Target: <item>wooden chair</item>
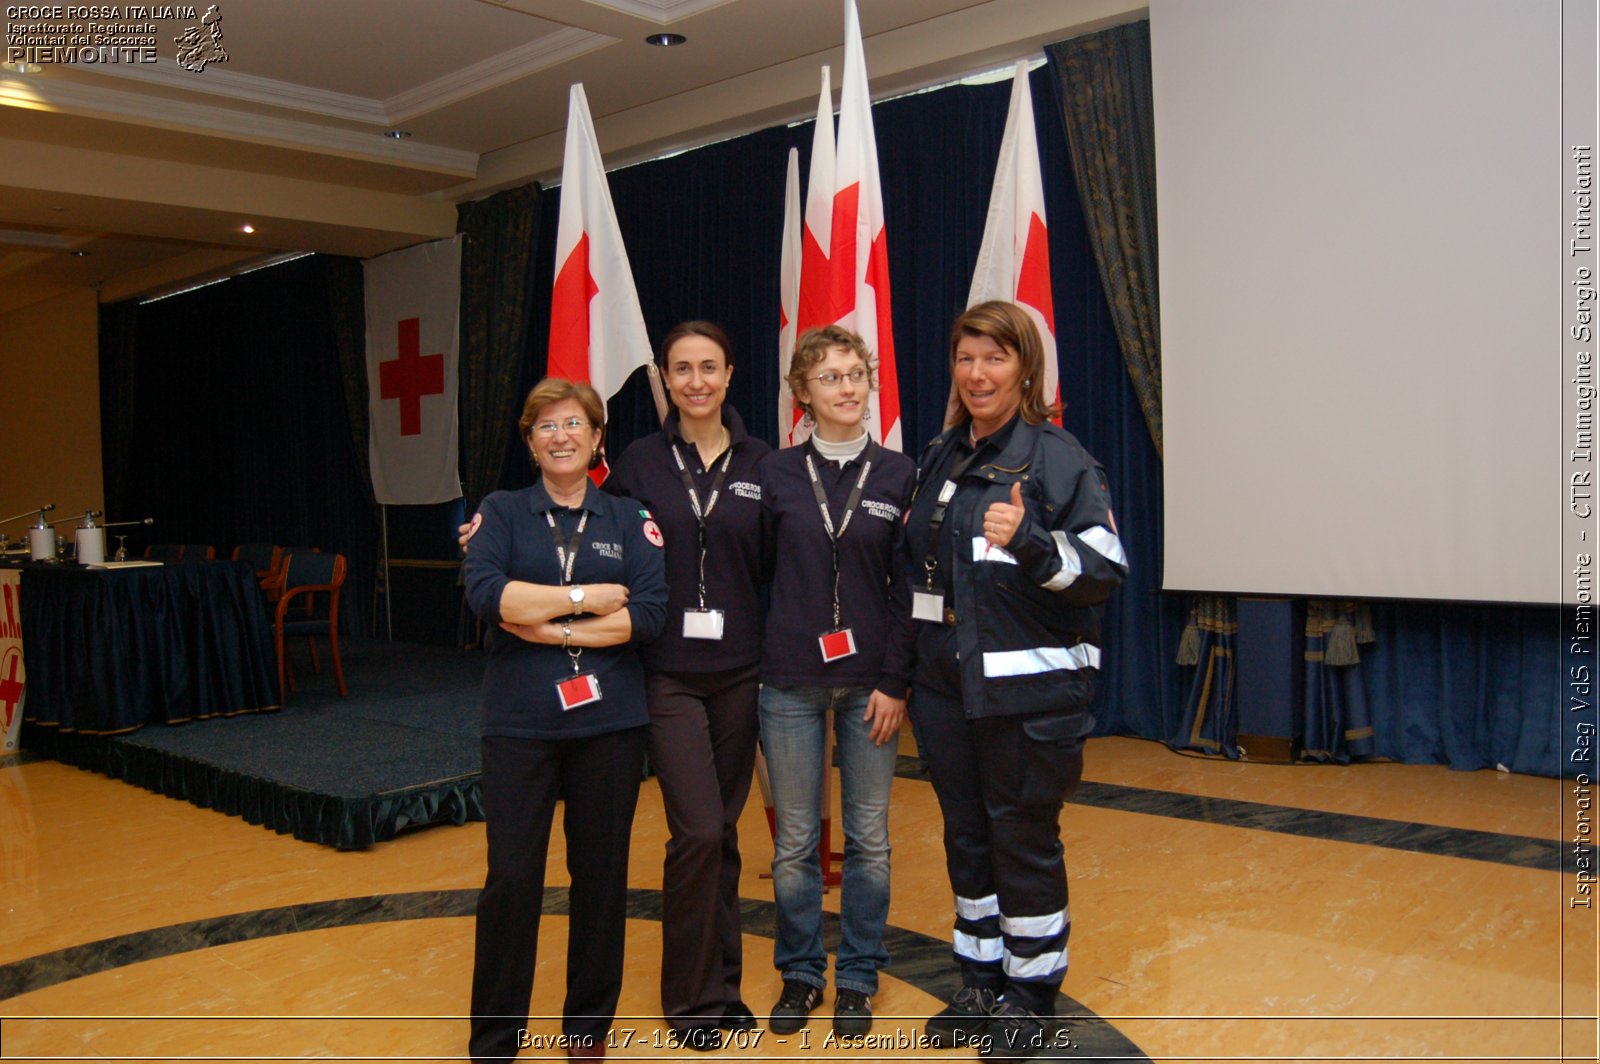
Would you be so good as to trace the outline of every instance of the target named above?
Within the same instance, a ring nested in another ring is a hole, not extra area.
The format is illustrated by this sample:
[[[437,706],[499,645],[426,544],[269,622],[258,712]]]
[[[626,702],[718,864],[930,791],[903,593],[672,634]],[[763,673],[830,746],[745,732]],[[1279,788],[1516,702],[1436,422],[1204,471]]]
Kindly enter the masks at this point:
[[[320,673],[314,638],[318,635],[327,635],[340,697],[348,696],[338,645],[338,612],[340,593],[346,576],[347,560],[342,554],[308,553],[288,553],[284,558],[281,591],[275,608],[274,627],[280,694],[286,703],[288,692],[296,689],[291,665],[286,659],[285,637],[305,636],[310,650],[313,670]],[[318,596],[326,596],[325,606]]]
[[[277,600],[277,587],[281,580],[281,566],[285,555],[281,547],[275,544],[254,543],[237,545],[232,552],[232,559],[250,562],[253,566],[265,600],[270,604]]]

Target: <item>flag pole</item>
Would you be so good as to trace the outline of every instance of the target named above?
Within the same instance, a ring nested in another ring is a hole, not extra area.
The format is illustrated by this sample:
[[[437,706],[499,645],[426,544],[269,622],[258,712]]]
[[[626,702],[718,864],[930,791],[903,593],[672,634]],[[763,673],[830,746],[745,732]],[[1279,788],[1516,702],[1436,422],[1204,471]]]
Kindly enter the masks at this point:
[[[383,594],[387,640],[393,642],[392,617],[392,596],[390,562],[390,552],[387,519],[387,504],[380,504],[382,533],[383,565],[384,576],[383,585]]]
[[[653,360],[646,365],[649,383],[660,423],[664,424],[669,412],[668,402],[658,367]]]

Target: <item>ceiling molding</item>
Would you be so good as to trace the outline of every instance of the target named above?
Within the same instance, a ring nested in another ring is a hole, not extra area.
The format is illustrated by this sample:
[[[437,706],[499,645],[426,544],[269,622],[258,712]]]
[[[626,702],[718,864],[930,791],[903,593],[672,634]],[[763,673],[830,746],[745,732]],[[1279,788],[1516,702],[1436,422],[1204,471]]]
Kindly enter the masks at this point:
[[[221,136],[228,139],[280,145],[470,177],[477,173],[478,153],[411,141],[389,140],[372,131],[339,129],[313,123],[242,112],[187,101],[162,99],[157,107],[146,97],[100,86],[56,81],[30,81],[14,77],[0,79],[0,106],[19,106],[96,117],[107,117],[147,126]]]
[[[390,121],[384,102],[370,98],[328,91],[282,81],[210,67],[202,75],[184,70],[171,58],[161,57],[154,63],[98,64],[81,68],[96,74],[126,79],[154,86],[247,101],[253,103],[386,127]]]
[[[618,38],[571,27],[564,28],[445,76],[390,97],[382,105],[389,125],[401,123],[594,51],[617,42]]]
[[[563,28],[383,100],[317,89],[263,77],[210,68],[202,76],[182,69],[173,59],[163,57],[152,63],[85,66],[93,73],[191,93],[199,93],[387,128],[616,43],[618,38],[573,27]]]
[[[721,5],[729,0],[587,0],[591,4],[624,14],[665,25]]]
[[[64,235],[23,230],[0,229],[0,247],[18,247],[39,248],[64,251],[71,249],[75,245]]]

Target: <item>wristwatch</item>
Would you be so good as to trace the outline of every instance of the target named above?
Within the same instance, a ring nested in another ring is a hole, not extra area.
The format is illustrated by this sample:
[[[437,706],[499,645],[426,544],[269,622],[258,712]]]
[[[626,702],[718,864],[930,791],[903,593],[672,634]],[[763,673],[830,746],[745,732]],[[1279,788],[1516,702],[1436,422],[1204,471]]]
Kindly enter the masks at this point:
[[[585,592],[583,586],[575,585],[569,589],[569,598],[573,606],[573,610],[574,614],[581,614],[583,610],[583,606],[585,599]]]

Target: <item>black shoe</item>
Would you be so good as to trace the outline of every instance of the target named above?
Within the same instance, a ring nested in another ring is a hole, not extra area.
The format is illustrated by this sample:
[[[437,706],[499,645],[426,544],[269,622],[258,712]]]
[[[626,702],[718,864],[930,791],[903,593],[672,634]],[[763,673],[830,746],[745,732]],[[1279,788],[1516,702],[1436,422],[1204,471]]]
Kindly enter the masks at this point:
[[[864,993],[858,990],[847,988],[839,988],[836,993],[836,999],[834,1013],[834,1032],[842,1036],[857,1036],[866,1035],[871,1029],[873,1020],[870,998]]]
[[[669,1043],[674,1042],[679,1046],[701,1052],[707,1052],[720,1049],[722,1045],[722,1032],[716,1025],[702,1025],[674,1031]]]
[[[751,1030],[757,1028],[757,1022],[751,1010],[741,999],[728,1002],[718,1026],[724,1030]]]
[[[980,1049],[980,1056],[985,1060],[999,1062],[1020,1062],[1029,1060],[1041,1053],[1046,1047],[1046,1032],[1044,1019],[1011,1002],[1000,1000],[991,1013],[986,1042]]]
[[[805,1026],[811,1011],[822,1001],[822,989],[796,979],[785,979],[783,992],[772,1008],[768,1026],[774,1033],[785,1035],[795,1033]]]
[[[993,989],[964,986],[947,1006],[926,1022],[924,1030],[927,1044],[934,1048],[971,1047],[986,1033],[991,1016],[997,1004],[997,995]]]

